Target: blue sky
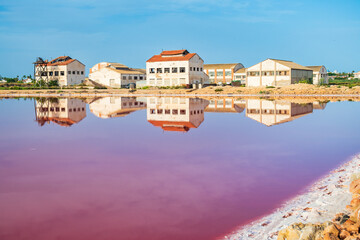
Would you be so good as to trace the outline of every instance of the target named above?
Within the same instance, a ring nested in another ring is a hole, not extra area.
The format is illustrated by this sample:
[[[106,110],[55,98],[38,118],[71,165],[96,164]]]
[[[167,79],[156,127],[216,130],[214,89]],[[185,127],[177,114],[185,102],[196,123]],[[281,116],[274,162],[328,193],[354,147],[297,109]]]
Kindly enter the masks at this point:
[[[329,70],[348,71],[360,71],[360,0],[328,1],[305,0],[301,1],[273,0],[146,0],[105,0],[101,1],[89,0],[14,0],[10,1],[0,0],[0,75],[8,77],[32,73],[32,62],[39,56],[49,59],[62,55],[67,55],[78,59],[86,65],[87,69],[97,63],[103,61],[119,62],[132,67],[145,67],[146,60],[163,49],[187,49],[200,55],[206,63],[216,63],[239,62],[248,67],[267,58],[275,58],[291,60],[303,65],[325,65]]]

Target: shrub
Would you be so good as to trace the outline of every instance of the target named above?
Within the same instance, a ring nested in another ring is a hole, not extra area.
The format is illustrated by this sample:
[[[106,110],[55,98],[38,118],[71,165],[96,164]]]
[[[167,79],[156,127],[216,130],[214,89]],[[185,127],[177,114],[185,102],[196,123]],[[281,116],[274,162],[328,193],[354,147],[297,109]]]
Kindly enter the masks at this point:
[[[266,88],[276,88],[273,86],[266,86]]]
[[[221,88],[217,88],[216,87],[215,92],[220,92],[224,90]]]
[[[95,86],[94,89],[108,89],[106,87],[100,86]]]
[[[145,89],[143,90],[148,89],[149,89],[149,86],[145,86],[140,89]]]

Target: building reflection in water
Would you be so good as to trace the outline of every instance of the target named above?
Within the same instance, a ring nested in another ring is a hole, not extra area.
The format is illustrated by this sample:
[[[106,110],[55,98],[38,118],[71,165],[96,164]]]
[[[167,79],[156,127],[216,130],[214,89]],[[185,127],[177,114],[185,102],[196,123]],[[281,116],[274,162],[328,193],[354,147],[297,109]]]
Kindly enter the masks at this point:
[[[204,120],[204,111],[209,102],[208,100],[197,98],[164,97],[148,97],[147,100],[147,118],[148,122],[157,127],[161,127],[165,131],[169,131],[188,132],[192,128],[198,128]]]
[[[246,102],[246,116],[263,124],[267,126],[271,126],[291,121],[306,115],[313,112],[313,103],[306,103],[302,104],[296,103],[292,103],[289,101],[276,100],[272,101],[271,100],[253,99],[247,99]]]
[[[107,118],[122,117],[126,116],[131,113],[138,110],[145,109],[146,105],[145,101],[141,101],[135,97],[105,97],[103,98],[96,99],[89,103],[89,107],[91,112],[98,117],[103,118]]]
[[[233,113],[239,113],[243,112],[245,108],[246,102],[245,100],[230,98],[224,98],[220,99],[212,99],[209,101],[209,105],[206,107],[205,112],[214,112]]]
[[[41,127],[46,123],[52,122],[62,126],[70,127],[72,125],[79,122],[86,117],[86,104],[79,99],[67,98],[41,98],[36,100],[35,101],[35,110],[36,120]]]

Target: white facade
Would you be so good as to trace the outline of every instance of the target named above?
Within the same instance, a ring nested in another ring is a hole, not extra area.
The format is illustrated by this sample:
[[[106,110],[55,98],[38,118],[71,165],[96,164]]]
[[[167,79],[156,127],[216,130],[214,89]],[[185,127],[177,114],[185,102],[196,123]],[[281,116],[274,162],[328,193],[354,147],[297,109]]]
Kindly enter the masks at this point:
[[[309,68],[313,70],[313,84],[317,85],[322,84],[327,84],[329,83],[329,79],[327,69],[326,70],[325,66],[306,66]]]
[[[148,122],[156,126],[161,128],[166,131],[173,131],[186,132],[193,128],[197,128],[204,120],[204,110],[208,104],[207,100],[196,98],[165,97],[148,97],[147,100],[147,118]]]
[[[102,62],[93,66],[90,70],[89,77],[92,80],[98,83],[106,86],[119,88],[122,87],[127,87],[131,83],[136,84],[137,81],[141,81],[146,79],[146,75],[145,70],[137,69],[133,69],[121,64],[117,63]]]
[[[241,84],[244,85],[246,84],[246,78],[247,80],[246,72],[246,68],[244,68],[237,70],[234,74],[234,81],[240,81]]]
[[[190,53],[186,50],[177,50],[173,51],[164,51],[159,55],[155,55],[146,62],[147,86],[176,86],[198,84],[202,84],[208,82],[208,77],[203,71],[203,60],[195,53]]]
[[[354,73],[354,78],[360,79],[360,71],[356,73]]]
[[[284,86],[296,83],[304,79],[311,81],[313,76],[313,70],[290,61],[279,60],[273,59],[268,59],[246,69],[247,78],[246,81],[246,86],[255,87],[264,86]]]
[[[46,81],[58,81],[59,86],[63,86],[74,85],[82,83],[85,79],[85,65],[78,61],[67,56],[62,56],[50,61],[46,61],[46,63],[37,65],[35,65],[35,71],[34,75],[37,82],[41,79],[46,79]],[[46,66],[46,71],[43,71],[44,67],[43,64],[47,65]]]
[[[123,117],[133,112],[138,110],[145,109],[146,103],[142,101],[137,100],[137,98],[133,97],[106,97],[95,100],[89,104],[89,108],[92,113],[96,116],[100,118],[107,119],[105,118]]]
[[[302,104],[292,103],[289,101],[276,100],[274,101],[258,99],[247,99],[246,102],[246,116],[263,124],[267,126],[271,126],[287,122],[292,121],[309,113],[313,113],[313,107],[312,103]]]
[[[61,126],[70,126],[81,121],[82,119],[86,117],[86,104],[79,99],[61,98],[57,98],[55,99],[46,99],[43,101],[36,101],[35,111],[36,113],[36,120],[42,127],[46,123],[52,122],[57,124]]]

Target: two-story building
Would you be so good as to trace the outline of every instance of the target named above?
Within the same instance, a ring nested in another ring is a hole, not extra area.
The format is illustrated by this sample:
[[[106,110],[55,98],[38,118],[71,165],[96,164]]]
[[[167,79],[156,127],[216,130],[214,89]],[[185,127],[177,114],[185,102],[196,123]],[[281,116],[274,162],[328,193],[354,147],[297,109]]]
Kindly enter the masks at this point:
[[[356,73],[354,73],[354,78],[360,79],[360,71]]]
[[[122,117],[126,116],[131,113],[146,108],[146,102],[140,101],[135,97],[106,97],[97,99],[89,103],[89,108],[92,113],[96,116],[104,119],[109,118]]]
[[[228,64],[204,64],[204,71],[209,77],[209,82],[212,83],[230,83],[235,80],[234,73],[240,69],[242,69],[245,67],[240,63],[230,63]]]
[[[86,117],[86,103],[79,99],[69,98],[55,98],[53,99],[37,100],[35,106],[36,121],[42,126],[46,124],[52,122],[61,126],[69,127],[74,124],[79,122]]]
[[[148,97],[147,100],[147,118],[148,122],[154,126],[159,127],[166,131],[188,132],[192,128],[198,128],[204,120],[204,110],[208,104],[208,100],[197,98],[191,98],[169,97]]]
[[[292,84],[297,83],[302,80],[305,80],[311,82],[313,77],[313,70],[307,67],[298,64],[291,61],[272,59],[268,59],[246,69],[247,78],[246,81],[246,86],[252,87],[267,86],[284,86]]]
[[[34,63],[34,76],[36,81],[43,80],[46,82],[53,81],[57,81],[60,87],[61,86],[73,85],[82,83],[85,79],[85,65],[76,59],[72,59],[71,57],[67,56],[62,56],[49,61],[38,61]]]
[[[141,69],[129,68],[128,66],[118,63],[106,62],[102,62],[97,64],[90,68],[89,79],[106,86],[119,88],[122,87],[127,87],[130,83],[136,84],[137,81],[146,80],[146,69]]]
[[[194,53],[190,53],[186,50],[173,50],[169,51],[162,51],[160,55],[155,55],[146,61],[147,86],[190,86],[194,84],[203,84],[208,82],[208,77],[203,71],[204,66],[204,62],[198,54]]]
[[[238,69],[234,74],[234,78],[235,80],[233,81],[240,81],[241,84],[244,85],[246,84],[246,78],[247,80],[246,71],[248,69],[244,68],[240,68],[242,69]]]
[[[324,67],[326,66],[308,66],[306,67],[312,70],[313,70],[313,84],[319,85],[320,84],[328,84],[329,82],[328,77],[328,73],[326,68]]]

